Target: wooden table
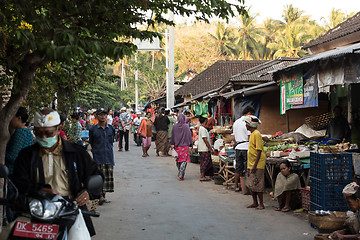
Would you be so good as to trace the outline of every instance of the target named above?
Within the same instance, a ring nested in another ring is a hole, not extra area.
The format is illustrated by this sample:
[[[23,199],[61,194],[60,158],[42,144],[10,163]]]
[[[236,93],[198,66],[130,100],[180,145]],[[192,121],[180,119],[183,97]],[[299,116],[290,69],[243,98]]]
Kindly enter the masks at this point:
[[[235,158],[228,158],[227,156],[223,156],[219,155],[219,160],[220,158],[219,164],[220,168],[218,173],[224,180],[223,186],[224,185],[228,190],[229,185],[234,185],[235,171],[233,164],[233,160],[234,162]]]
[[[275,189],[275,180],[276,182],[275,169],[281,164],[279,163],[285,159],[281,158],[271,158],[271,157],[266,159],[265,170],[265,175],[271,184],[273,189]],[[289,161],[292,166],[292,170],[300,172],[300,176],[303,180],[306,186],[308,185],[309,181],[309,177],[310,165],[308,160],[302,160],[298,158],[296,161]]]

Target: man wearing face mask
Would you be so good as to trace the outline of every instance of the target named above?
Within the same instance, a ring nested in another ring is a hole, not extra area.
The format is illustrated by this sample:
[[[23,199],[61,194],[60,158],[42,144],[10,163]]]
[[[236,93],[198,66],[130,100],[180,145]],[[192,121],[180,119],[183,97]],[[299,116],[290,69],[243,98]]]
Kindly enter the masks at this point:
[[[25,195],[39,191],[52,193],[75,199],[79,206],[83,206],[90,200],[88,192],[85,189],[85,184],[90,176],[95,175],[102,175],[96,163],[90,156],[84,148],[76,144],[66,141],[59,136],[60,115],[52,109],[44,109],[34,115],[34,131],[37,143],[22,150],[15,162],[13,178],[16,185],[20,193]],[[90,219],[85,218],[90,235],[96,235]]]

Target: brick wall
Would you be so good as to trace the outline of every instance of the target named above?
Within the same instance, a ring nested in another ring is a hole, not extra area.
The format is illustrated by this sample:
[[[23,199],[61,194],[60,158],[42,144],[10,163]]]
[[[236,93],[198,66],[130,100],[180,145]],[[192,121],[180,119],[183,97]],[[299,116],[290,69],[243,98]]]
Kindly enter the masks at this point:
[[[258,130],[263,134],[269,134],[274,135],[277,131],[281,131],[284,133],[288,133],[287,124],[287,119],[286,115],[280,115],[280,91],[272,91],[267,93],[263,94],[261,104],[260,113],[259,117],[262,122]],[[322,114],[328,112],[328,101],[323,101],[319,100],[319,107],[315,108],[309,108],[288,110],[287,113],[289,121],[289,130],[293,131],[305,123],[305,118],[309,116]]]

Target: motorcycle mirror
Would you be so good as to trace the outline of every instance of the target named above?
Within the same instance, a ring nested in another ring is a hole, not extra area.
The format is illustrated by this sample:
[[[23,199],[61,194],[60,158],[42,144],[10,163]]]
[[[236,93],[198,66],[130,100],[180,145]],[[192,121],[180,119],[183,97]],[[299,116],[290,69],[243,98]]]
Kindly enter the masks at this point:
[[[5,178],[9,175],[9,171],[6,165],[2,164],[0,164],[0,178]]]
[[[103,178],[99,175],[94,175],[92,176],[88,179],[87,188],[89,191],[95,191],[93,192],[100,191],[101,191],[103,184]]]

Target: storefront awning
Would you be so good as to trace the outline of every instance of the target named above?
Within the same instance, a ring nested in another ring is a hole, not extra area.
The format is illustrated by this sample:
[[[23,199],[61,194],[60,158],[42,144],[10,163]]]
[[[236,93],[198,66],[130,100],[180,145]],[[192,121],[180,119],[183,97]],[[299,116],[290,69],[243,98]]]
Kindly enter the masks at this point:
[[[307,56],[294,63],[287,66],[283,68],[272,71],[267,72],[269,73],[273,73],[284,70],[284,69],[288,69],[301,65],[319,60],[324,60],[330,58],[335,58],[343,56],[347,54],[354,54],[352,53],[360,54],[360,43],[356,43],[358,44],[354,44],[346,46],[339,47],[333,50],[328,51],[320,53]]]
[[[176,105],[172,108],[184,107],[182,106],[192,105],[192,102],[201,98],[207,99],[205,98],[210,98],[211,95],[215,93],[216,95],[216,92],[221,88],[216,88],[218,89],[214,89],[200,94],[194,96],[192,99]]]
[[[221,96],[227,99],[230,98],[240,95],[241,97],[245,97],[249,96],[266,92],[278,89],[279,88],[275,82],[274,81],[266,83],[262,84],[261,84],[251,87],[230,92],[220,95]]]
[[[150,103],[155,103],[160,102],[166,99],[166,95],[163,96],[150,101]]]

